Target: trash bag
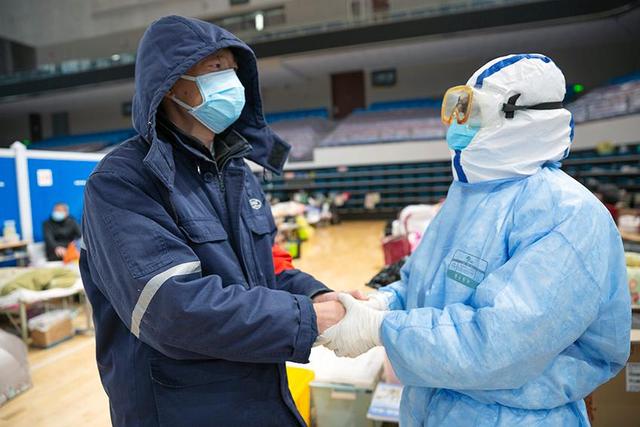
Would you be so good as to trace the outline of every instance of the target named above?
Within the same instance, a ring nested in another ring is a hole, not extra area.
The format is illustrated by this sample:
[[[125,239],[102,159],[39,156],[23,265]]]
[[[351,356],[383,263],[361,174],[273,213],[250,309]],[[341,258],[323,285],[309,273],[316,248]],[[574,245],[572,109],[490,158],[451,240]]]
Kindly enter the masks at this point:
[[[379,272],[368,282],[366,286],[376,289],[385,286],[394,282],[400,280],[400,272],[408,257],[405,257],[400,260],[390,265],[385,267]]]

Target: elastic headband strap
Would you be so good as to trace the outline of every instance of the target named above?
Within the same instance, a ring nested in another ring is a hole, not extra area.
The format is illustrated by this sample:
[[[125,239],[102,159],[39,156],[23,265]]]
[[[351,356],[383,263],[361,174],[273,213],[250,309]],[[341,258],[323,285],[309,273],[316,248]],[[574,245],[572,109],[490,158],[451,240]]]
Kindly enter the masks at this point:
[[[505,114],[505,118],[510,119],[514,118],[514,112],[517,111],[530,109],[533,110],[547,110],[560,109],[564,108],[562,101],[554,102],[548,102],[527,106],[514,105],[515,103],[520,96],[520,94],[516,94],[509,98],[508,103],[503,103],[502,110]]]
[[[503,104],[502,112],[511,112],[515,111],[528,109],[539,110],[546,110],[559,109],[564,107],[562,102],[546,102],[548,103],[543,103],[530,106],[520,106],[508,104]]]

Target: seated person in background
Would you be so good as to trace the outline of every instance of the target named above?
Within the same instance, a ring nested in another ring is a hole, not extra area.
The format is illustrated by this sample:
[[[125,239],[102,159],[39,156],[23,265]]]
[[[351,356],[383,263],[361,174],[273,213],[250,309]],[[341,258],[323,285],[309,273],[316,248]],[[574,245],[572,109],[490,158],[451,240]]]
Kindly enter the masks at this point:
[[[46,253],[48,261],[55,261],[62,260],[66,253],[68,244],[81,237],[80,226],[74,218],[69,216],[69,208],[67,204],[60,202],[54,205],[51,216],[48,220],[43,223],[43,231],[45,242]]]

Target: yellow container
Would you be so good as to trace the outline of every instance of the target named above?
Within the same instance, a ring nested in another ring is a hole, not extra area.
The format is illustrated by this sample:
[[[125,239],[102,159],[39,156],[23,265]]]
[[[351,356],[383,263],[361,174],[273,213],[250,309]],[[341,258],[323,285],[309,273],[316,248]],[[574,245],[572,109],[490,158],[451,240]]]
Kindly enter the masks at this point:
[[[315,231],[311,225],[310,226],[305,217],[301,215],[296,217],[296,223],[298,226],[298,236],[301,241],[306,241],[314,236]]]
[[[310,389],[310,384],[314,378],[314,372],[307,369],[292,367],[287,367],[288,385],[296,406],[302,417],[309,426],[310,424],[310,398],[311,394]]]

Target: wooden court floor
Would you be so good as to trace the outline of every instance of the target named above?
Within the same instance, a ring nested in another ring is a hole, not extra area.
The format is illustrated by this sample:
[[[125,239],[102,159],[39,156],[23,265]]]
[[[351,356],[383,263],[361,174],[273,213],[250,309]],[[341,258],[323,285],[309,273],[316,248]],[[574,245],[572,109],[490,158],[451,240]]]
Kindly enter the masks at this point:
[[[103,427],[110,426],[107,399],[99,380],[95,359],[95,349],[93,337],[80,335],[53,348],[45,350],[31,349],[29,353],[33,384],[33,388],[9,402],[0,408],[0,427],[71,427],[80,426]],[[303,245],[301,259],[294,262],[297,268],[309,272],[335,290],[368,289],[363,285],[383,266],[383,258],[380,246],[384,223],[380,221],[359,221],[318,229],[314,237]],[[83,319],[77,319],[81,325]]]

